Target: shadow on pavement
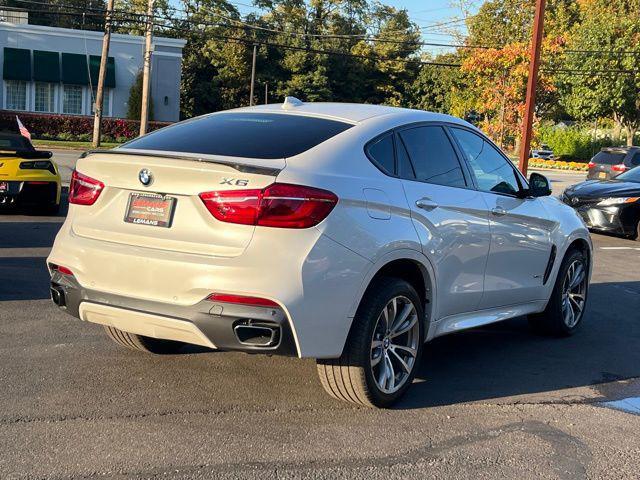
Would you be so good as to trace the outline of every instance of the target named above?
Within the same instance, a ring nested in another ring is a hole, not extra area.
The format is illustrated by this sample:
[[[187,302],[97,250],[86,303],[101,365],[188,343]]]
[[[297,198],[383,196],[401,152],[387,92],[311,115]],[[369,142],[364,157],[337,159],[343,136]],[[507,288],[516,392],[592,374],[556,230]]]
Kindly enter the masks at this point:
[[[640,308],[640,282],[593,283],[590,288],[590,297],[582,329],[571,338],[552,338],[537,336],[531,332],[525,318],[515,319],[481,329],[472,330],[437,339],[426,345],[416,382],[398,408],[418,408],[484,400],[598,384],[640,376],[640,324],[637,313]]]
[[[50,218],[54,221],[58,221],[62,218],[66,217],[68,210],[68,187],[62,186],[60,208],[57,213],[53,214],[48,213],[37,205],[16,206],[4,207],[0,207],[0,216],[5,215],[9,218],[21,216],[30,217]],[[0,241],[0,246],[4,245]]]
[[[49,276],[44,257],[4,257],[0,256],[0,301],[17,300],[36,300],[49,298]]]
[[[58,221],[48,221],[45,217],[42,221],[0,222],[0,257],[4,256],[2,250],[8,248],[17,248],[21,249],[32,248],[50,248],[53,244],[56,235],[63,224]]]

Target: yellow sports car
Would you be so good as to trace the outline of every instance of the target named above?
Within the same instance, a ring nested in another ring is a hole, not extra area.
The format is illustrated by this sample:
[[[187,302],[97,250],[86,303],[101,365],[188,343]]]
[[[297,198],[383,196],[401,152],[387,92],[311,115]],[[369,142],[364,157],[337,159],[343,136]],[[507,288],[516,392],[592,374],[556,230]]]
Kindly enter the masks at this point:
[[[9,133],[0,133],[0,207],[16,205],[22,207],[29,206],[50,214],[55,213],[59,210],[61,194],[61,180],[57,165],[51,160],[52,152],[36,150],[28,139],[20,135]]]

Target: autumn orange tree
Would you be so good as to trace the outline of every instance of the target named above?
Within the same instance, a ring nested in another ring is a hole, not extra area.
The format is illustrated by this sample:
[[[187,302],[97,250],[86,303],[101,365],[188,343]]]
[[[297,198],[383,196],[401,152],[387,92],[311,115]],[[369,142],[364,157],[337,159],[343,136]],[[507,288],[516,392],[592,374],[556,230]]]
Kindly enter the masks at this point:
[[[464,115],[472,111],[480,115],[480,127],[497,142],[506,148],[518,149],[521,124],[524,111],[526,88],[530,58],[530,40],[535,0],[491,0],[484,3],[477,14],[469,20],[469,34],[461,68],[467,79],[467,85],[472,93],[457,97],[459,101],[454,103],[453,114]],[[566,42],[565,32],[569,24],[571,3],[565,0],[551,0],[549,4],[546,32],[543,42],[543,63],[551,67],[560,56]],[[558,106],[553,69],[541,69],[537,90],[538,98],[536,116]]]

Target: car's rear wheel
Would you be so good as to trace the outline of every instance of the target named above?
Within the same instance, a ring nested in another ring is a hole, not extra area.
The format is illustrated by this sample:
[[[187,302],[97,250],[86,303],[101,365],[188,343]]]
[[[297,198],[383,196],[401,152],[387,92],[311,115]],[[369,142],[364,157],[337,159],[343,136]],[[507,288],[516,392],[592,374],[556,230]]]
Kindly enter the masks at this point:
[[[414,288],[406,281],[395,278],[381,278],[369,288],[355,316],[350,334],[341,357],[334,359],[318,360],[317,365],[318,372],[322,385],[329,394],[337,399],[370,407],[389,407],[403,396],[412,383],[421,358],[424,337],[423,328],[424,313],[420,299]]]
[[[181,342],[153,338],[126,332],[110,326],[104,326],[106,333],[113,341],[119,345],[127,348],[154,354],[170,354],[178,352],[184,344]]]
[[[582,323],[588,292],[588,263],[583,253],[577,250],[573,249],[566,254],[560,267],[550,299],[544,312],[529,316],[529,322],[534,329],[540,333],[558,336],[568,336],[574,334]]]

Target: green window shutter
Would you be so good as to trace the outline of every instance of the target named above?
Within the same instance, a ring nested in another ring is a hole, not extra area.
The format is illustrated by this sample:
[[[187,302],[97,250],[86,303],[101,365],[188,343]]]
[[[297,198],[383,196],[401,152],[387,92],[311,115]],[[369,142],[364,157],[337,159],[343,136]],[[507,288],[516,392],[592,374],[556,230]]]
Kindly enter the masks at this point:
[[[60,81],[61,77],[60,76],[59,53],[57,52],[42,51],[34,50],[33,54],[34,66],[34,74],[33,76],[35,81],[56,83]]]
[[[31,65],[30,50],[26,49],[20,49],[8,47],[4,47],[3,79],[8,80],[16,80],[31,81]]]
[[[107,65],[105,81],[105,88],[115,88],[116,85],[115,80],[115,62],[114,57],[108,57],[107,61]],[[98,80],[100,63],[101,57],[92,55],[89,60],[91,76],[91,83],[94,88],[97,86]]]
[[[62,82],[66,84],[83,85],[89,85],[89,79],[87,61],[87,56],[79,54],[62,53]]]

